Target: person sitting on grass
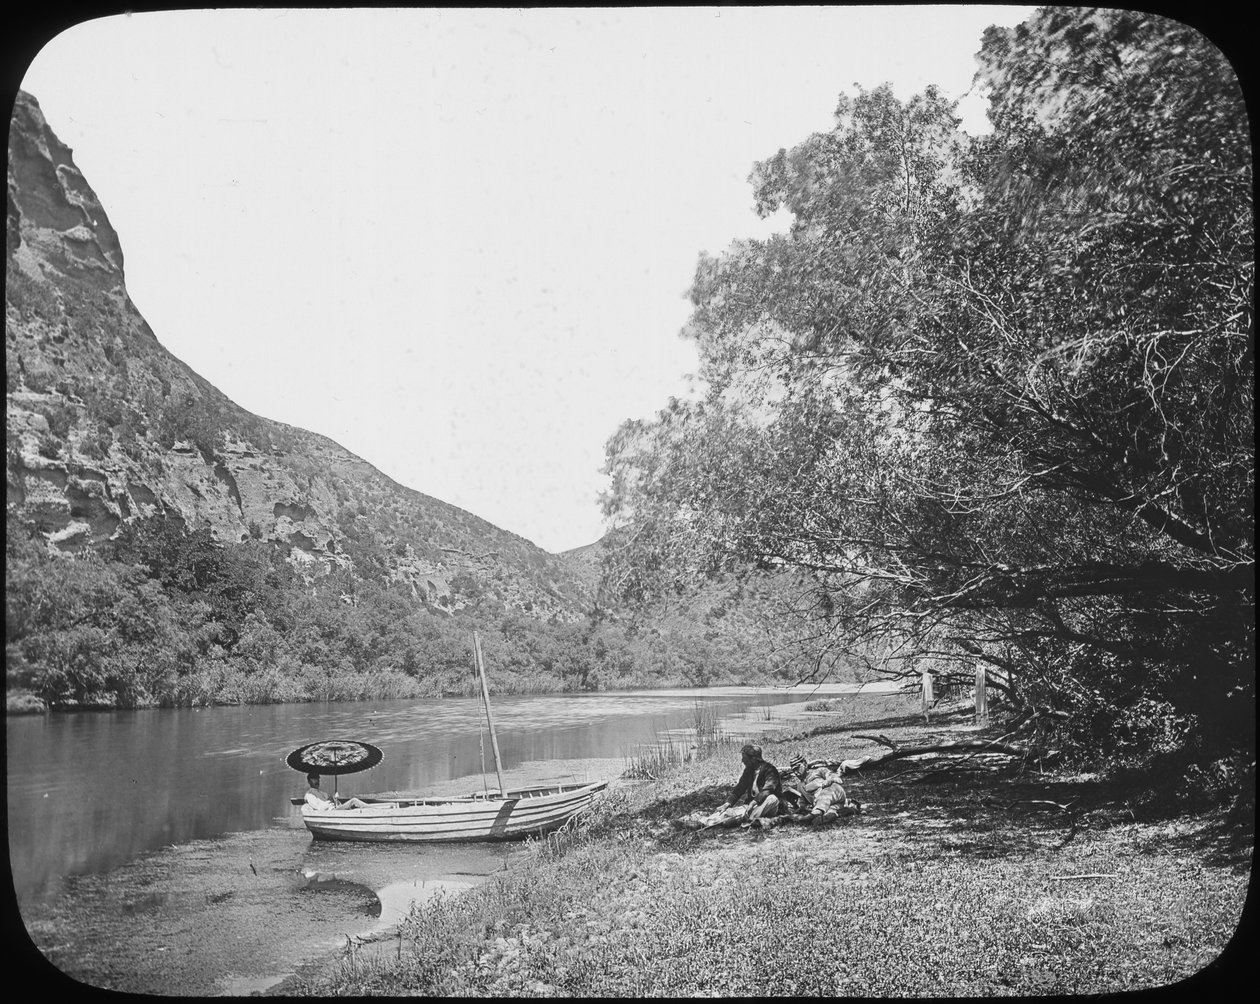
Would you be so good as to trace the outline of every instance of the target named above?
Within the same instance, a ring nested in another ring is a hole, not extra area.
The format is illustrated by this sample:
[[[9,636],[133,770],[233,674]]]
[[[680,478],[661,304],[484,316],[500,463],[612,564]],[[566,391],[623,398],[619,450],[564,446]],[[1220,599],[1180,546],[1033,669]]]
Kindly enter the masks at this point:
[[[861,813],[861,804],[849,798],[841,782],[843,766],[838,773],[825,761],[814,761],[807,764],[802,756],[795,754],[791,761],[791,774],[802,784],[810,802],[808,823],[830,823],[840,816]]]
[[[763,759],[761,747],[754,744],[746,744],[740,752],[744,770],[731,796],[718,811],[721,812],[746,801],[749,805],[741,818],[743,826],[774,818],[779,813],[781,782],[780,773],[774,765]]]
[[[337,803],[335,799],[321,790],[321,776],[317,773],[309,773],[308,778],[308,789],[305,795],[305,803],[315,808],[326,809],[347,809],[367,807],[369,803],[363,801],[357,797],[353,797],[341,803]]]

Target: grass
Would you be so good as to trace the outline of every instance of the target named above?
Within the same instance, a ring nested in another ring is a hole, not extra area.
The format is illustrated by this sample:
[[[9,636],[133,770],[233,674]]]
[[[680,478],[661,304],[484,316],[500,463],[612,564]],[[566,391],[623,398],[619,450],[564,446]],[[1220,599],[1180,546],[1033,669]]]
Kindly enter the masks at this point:
[[[882,693],[869,695],[855,694],[842,695],[807,702],[804,706],[805,712],[827,714],[827,729],[835,729],[842,726],[856,727],[871,727],[899,722],[912,717],[921,721],[919,696],[900,693]]]
[[[785,825],[766,832],[679,830],[670,820],[723,801],[738,770],[733,746],[664,769],[656,782],[611,790],[595,811],[530,847],[520,864],[462,895],[418,905],[404,924],[399,957],[345,960],[322,981],[305,984],[305,993],[536,996],[844,995],[971,996],[1113,992],[1172,984],[1202,969],[1220,953],[1237,927],[1246,893],[1253,831],[1224,828],[1220,814],[1182,815],[1172,806],[1092,778],[1014,776],[988,782],[904,783],[877,774],[848,781],[866,812],[821,829]],[[869,705],[853,704],[850,725],[763,743],[768,759],[785,763],[792,751],[829,758],[864,752],[870,745],[851,736],[870,726]],[[1080,829],[1070,836],[1061,813],[994,806],[995,797],[1008,804],[1035,799],[1076,802]],[[928,739],[952,727],[891,718],[874,724],[895,740]]]

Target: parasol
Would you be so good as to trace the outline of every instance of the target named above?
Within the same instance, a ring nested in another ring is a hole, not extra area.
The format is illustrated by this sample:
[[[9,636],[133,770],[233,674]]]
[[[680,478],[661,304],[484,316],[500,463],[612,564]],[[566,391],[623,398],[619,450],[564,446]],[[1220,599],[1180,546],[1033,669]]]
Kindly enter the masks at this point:
[[[382,762],[383,752],[373,745],[353,740],[326,740],[305,745],[291,752],[286,758],[287,765],[297,771],[338,776],[367,770]]]

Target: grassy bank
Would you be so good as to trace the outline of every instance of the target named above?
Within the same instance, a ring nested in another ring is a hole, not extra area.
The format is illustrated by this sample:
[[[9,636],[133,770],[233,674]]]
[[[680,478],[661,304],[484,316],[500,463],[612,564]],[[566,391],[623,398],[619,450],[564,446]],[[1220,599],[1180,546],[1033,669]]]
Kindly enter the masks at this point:
[[[1016,777],[922,785],[891,769],[853,778],[849,786],[866,811],[824,829],[783,825],[768,831],[682,831],[672,820],[722,802],[737,771],[730,744],[713,742],[649,780],[621,786],[580,823],[535,844],[515,867],[461,896],[435,900],[414,909],[387,955],[348,957],[321,977],[285,987],[295,993],[598,996],[759,995],[768,991],[812,995],[974,995],[1109,992],[1177,983],[1212,962],[1228,943],[1239,922],[1248,882],[1252,828],[1226,827],[1221,813],[1180,814],[1175,801],[1092,777]],[[896,742],[974,735],[964,718],[923,725],[902,697],[857,700],[831,708],[825,724],[803,719],[794,736],[766,740],[766,758],[783,763],[797,750],[809,756],[846,757],[869,753],[871,744],[853,736],[873,726]],[[1034,802],[1074,803],[1077,826],[1069,829],[1064,814]]]

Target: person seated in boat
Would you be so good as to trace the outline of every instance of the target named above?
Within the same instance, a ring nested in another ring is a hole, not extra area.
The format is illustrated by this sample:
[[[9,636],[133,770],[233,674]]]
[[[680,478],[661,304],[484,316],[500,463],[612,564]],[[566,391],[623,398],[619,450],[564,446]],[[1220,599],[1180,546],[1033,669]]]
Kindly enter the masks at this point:
[[[746,744],[741,751],[743,771],[731,796],[718,811],[723,811],[746,802],[747,808],[742,817],[743,824],[751,824],[761,819],[769,820],[779,814],[780,806],[781,777],[778,769],[771,763],[763,759],[761,747],[754,744]]]
[[[308,789],[305,795],[306,804],[316,808],[350,809],[367,807],[369,803],[363,801],[357,797],[353,797],[340,803],[336,802],[332,797],[320,789],[321,777],[318,773],[309,773],[308,778]]]

